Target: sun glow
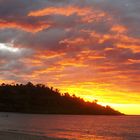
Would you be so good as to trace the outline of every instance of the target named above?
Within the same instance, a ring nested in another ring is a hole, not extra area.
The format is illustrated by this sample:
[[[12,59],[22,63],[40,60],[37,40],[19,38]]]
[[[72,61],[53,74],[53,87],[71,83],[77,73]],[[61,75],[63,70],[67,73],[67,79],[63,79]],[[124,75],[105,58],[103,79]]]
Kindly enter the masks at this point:
[[[119,111],[128,115],[136,115],[140,114],[140,104],[120,104],[108,103],[106,104],[117,110],[119,110]],[[99,101],[99,104],[104,105],[104,103],[100,103]]]
[[[112,92],[111,90],[105,89],[98,89],[94,87],[88,88],[79,87],[73,86],[69,86],[71,87],[60,87],[60,91],[64,93],[67,92],[68,92],[72,95],[75,94],[77,96],[82,98],[86,101],[91,101],[89,102],[96,101],[98,102],[96,103],[103,105],[103,106],[107,106],[108,105],[117,110],[125,114],[130,115],[135,115],[140,114],[140,106],[138,102],[137,103],[131,102],[131,97],[122,97],[120,96],[124,93],[118,92]],[[114,96],[110,96],[114,94],[112,93],[115,93]]]

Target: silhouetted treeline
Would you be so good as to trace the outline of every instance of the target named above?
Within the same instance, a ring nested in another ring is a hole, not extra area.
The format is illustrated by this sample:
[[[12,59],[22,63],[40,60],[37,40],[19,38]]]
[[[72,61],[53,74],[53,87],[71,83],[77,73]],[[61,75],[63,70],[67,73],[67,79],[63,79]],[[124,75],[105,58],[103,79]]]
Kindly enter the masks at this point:
[[[11,112],[30,113],[35,113],[54,114],[80,114],[99,115],[121,115],[121,113],[115,110],[108,106],[106,107],[100,105],[95,101],[91,102],[87,102],[80,98],[75,96],[76,95],[71,96],[67,93],[62,94],[58,91],[60,90],[55,89],[52,87],[50,88],[42,84],[38,84],[34,85],[30,82],[25,85],[21,84],[15,84],[11,85],[7,84],[1,84],[0,87],[0,111],[3,112]]]

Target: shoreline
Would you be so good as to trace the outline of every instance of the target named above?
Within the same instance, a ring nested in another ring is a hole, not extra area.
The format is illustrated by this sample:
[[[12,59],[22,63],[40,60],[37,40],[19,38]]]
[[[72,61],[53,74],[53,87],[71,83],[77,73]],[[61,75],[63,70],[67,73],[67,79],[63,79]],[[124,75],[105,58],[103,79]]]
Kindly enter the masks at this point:
[[[21,114],[34,115],[67,115],[78,116],[78,115],[82,116],[86,115],[87,116],[132,116],[134,115],[120,114],[63,114],[59,113],[61,114],[57,113],[59,114],[55,113],[50,114],[52,113],[36,113],[22,112],[7,112],[9,111],[6,112],[0,111],[0,113],[4,113],[17,114]],[[136,116],[135,114],[134,116]],[[139,115],[138,114],[138,116],[139,116]]]
[[[20,133],[16,132],[1,131],[0,132],[0,140],[69,140],[65,138],[58,138],[54,137],[42,136],[30,134],[21,133],[20,131]]]

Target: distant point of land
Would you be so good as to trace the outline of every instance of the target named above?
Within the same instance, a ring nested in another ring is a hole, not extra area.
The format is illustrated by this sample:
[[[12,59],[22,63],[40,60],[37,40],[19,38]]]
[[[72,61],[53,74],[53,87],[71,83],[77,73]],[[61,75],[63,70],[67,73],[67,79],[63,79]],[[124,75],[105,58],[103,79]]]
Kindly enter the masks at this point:
[[[63,93],[65,94],[60,93],[58,89],[54,89],[53,87],[48,87],[42,84],[37,84],[35,85],[30,82],[24,85],[22,84],[14,84],[10,85],[8,84],[4,84],[4,83],[0,85],[0,111],[3,112],[9,112],[26,113],[47,114],[59,114],[80,115],[124,115],[118,111],[115,110],[108,106],[104,107],[105,106],[99,105],[96,101],[90,102],[84,101],[83,99],[74,95],[72,96],[68,93]]]

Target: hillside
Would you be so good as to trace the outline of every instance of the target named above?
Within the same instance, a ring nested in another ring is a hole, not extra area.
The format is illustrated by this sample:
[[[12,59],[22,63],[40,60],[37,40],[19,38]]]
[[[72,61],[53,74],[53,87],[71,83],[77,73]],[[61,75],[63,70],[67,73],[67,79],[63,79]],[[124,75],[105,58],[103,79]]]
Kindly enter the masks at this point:
[[[21,84],[12,85],[4,84],[0,84],[0,111],[3,112],[10,112],[29,113],[52,114],[76,114],[83,115],[81,114],[94,115],[121,115],[121,113],[115,110],[108,106],[105,107],[98,104],[95,101],[91,102],[87,102],[80,98],[75,96],[76,95],[71,96],[67,93],[61,94],[59,90],[47,87],[46,86],[41,84],[34,85],[30,82],[25,85]]]

